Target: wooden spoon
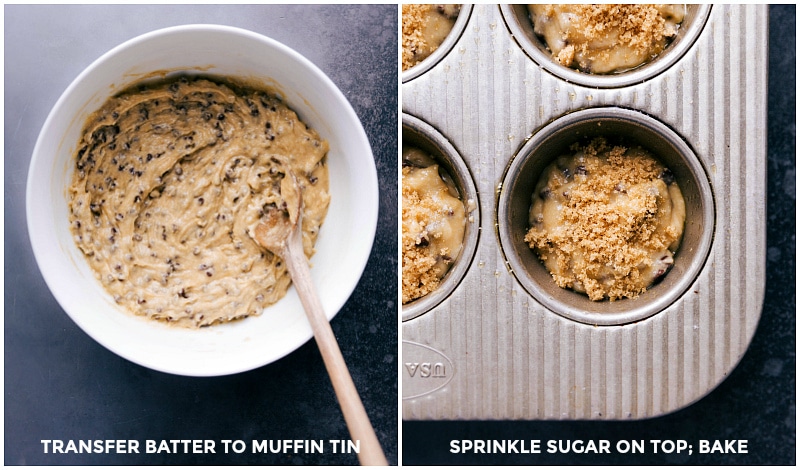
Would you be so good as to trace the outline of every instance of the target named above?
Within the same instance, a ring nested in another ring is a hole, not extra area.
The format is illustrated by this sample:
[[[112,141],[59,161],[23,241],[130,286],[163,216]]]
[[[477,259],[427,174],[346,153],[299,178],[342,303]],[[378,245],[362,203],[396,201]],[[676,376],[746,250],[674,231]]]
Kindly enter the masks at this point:
[[[281,194],[287,206],[285,210],[277,209],[268,211],[253,231],[254,239],[263,247],[281,257],[285,262],[312,328],[313,333],[330,377],[352,439],[359,442],[359,461],[361,465],[388,465],[388,463],[353,382],[337,342],[312,283],[308,262],[303,249],[302,234],[302,192],[294,176],[290,174],[283,178],[281,185]]]

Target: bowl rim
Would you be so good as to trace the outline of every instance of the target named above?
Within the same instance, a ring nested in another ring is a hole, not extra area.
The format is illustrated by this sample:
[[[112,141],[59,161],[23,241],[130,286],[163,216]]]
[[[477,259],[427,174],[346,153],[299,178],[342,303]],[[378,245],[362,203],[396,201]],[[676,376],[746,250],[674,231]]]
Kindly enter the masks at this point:
[[[64,142],[65,135],[54,135],[57,120],[81,118],[82,106],[91,105],[91,99],[78,104],[76,115],[65,111],[70,98],[82,84],[120,54],[130,49],[144,46],[153,40],[201,32],[250,41],[259,46],[274,49],[277,54],[292,61],[331,97],[337,109],[343,113],[336,119],[353,125],[348,135],[352,140],[352,146],[360,151],[358,164],[364,168],[364,178],[359,181],[363,193],[369,196],[360,201],[359,226],[361,247],[349,261],[352,265],[352,276],[346,278],[336,298],[322,299],[329,321],[339,312],[358,285],[368,262],[374,244],[379,209],[377,172],[371,146],[360,119],[343,93],[325,73],[303,55],[282,43],[265,35],[242,28],[224,25],[191,23],[156,29],[131,38],[115,46],[96,59],[76,76],[62,93],[48,114],[42,126],[33,149],[26,182],[25,211],[29,238],[36,263],[49,290],[65,313],[88,335],[107,349],[132,362],[162,372],[188,376],[222,376],[248,371],[271,363],[293,352],[314,336],[304,314],[302,324],[293,324],[293,343],[262,357],[247,358],[239,363],[213,367],[202,361],[188,365],[171,359],[164,362],[146,361],[132,353],[130,347],[113,343],[82,314],[76,314],[73,310],[75,306],[58,279],[63,274],[48,267],[48,258],[55,252],[61,251],[56,236],[41,235],[41,231],[52,225],[60,225],[58,220],[48,220],[36,213],[37,199],[42,197],[36,189],[40,184],[35,180],[38,175],[51,175],[62,170],[42,153],[48,139],[62,140],[54,146],[71,145]],[[119,83],[115,82],[112,90],[104,90],[102,95],[104,100],[141,79],[135,76],[128,77],[129,70],[120,70],[117,76],[124,79]],[[167,328],[174,332],[180,330],[136,316],[133,321],[150,322],[156,328]],[[291,89],[291,84],[279,83],[277,85]],[[214,335],[207,333],[208,341],[215,341]],[[67,179],[71,173],[71,166],[67,165]],[[50,169],[38,170],[44,165],[50,165]],[[66,188],[59,188],[56,192],[66,193]],[[196,71],[187,66],[186,71]],[[224,328],[228,324],[214,326]]]

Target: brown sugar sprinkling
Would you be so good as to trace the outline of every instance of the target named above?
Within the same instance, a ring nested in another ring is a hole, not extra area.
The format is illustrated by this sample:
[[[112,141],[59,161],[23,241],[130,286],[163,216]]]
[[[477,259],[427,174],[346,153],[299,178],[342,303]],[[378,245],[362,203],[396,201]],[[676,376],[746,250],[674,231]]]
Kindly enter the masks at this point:
[[[653,265],[662,261],[668,267],[672,261],[670,251],[681,237],[683,224],[682,202],[673,208],[673,196],[663,178],[664,167],[641,149],[608,145],[604,139],[596,139],[585,147],[571,147],[581,159],[578,171],[552,171],[546,186],[538,192],[543,198],[558,199],[559,209],[557,219],[548,226],[542,222],[544,215],[534,214],[534,221],[524,240],[538,252],[559,286],[584,291],[594,300],[636,297],[650,285],[653,276],[658,277],[661,267]],[[674,222],[672,211],[677,211],[679,224]]]

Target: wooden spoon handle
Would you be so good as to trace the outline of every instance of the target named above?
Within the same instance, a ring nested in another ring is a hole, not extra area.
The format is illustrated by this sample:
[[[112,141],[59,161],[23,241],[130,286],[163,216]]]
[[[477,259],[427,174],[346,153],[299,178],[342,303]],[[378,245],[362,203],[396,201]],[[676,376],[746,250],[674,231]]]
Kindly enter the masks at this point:
[[[299,245],[290,240],[283,256],[292,277],[293,282],[306,312],[325,365],[330,377],[352,439],[359,442],[359,461],[361,465],[379,465],[384,466],[388,464],[345,362],[337,342],[312,283],[308,262],[303,251],[301,240]]]

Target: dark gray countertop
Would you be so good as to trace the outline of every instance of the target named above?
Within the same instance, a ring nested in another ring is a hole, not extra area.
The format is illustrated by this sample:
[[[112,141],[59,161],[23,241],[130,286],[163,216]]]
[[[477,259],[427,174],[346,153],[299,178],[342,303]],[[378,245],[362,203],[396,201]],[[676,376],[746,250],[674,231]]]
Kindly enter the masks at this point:
[[[375,156],[381,194],[379,222],[374,248],[360,285],[331,324],[390,463],[398,464],[397,362],[397,42],[397,6],[222,6],[218,5],[124,6],[5,6],[5,337],[5,465],[96,464],[357,464],[356,454],[327,453],[221,454],[221,440],[350,439],[315,343],[310,341],[290,355],[270,365],[246,373],[216,378],[188,378],[155,372],[117,357],[83,333],[60,308],[44,283],[32,255],[25,221],[25,183],[32,150],[44,120],[61,93],[86,66],[111,48],[135,36],[163,27],[191,23],[213,23],[242,27],[272,37],[305,55],[332,79],[350,101],[365,127]],[[142,441],[141,454],[44,454],[42,439],[134,439]],[[144,440],[211,439],[217,441],[217,454],[145,454]]]
[[[767,268],[766,297],[759,325],[748,351],[730,376],[706,397],[684,409],[663,417],[632,422],[403,422],[403,465],[477,464],[592,465],[671,465],[796,464],[796,127],[796,10],[794,5],[774,6],[770,6],[768,121]],[[648,452],[644,454],[547,454],[451,454],[449,442],[456,439],[508,439],[571,440],[682,439],[696,444],[698,440],[748,440],[748,454],[717,453],[699,454],[696,446],[693,455]]]

